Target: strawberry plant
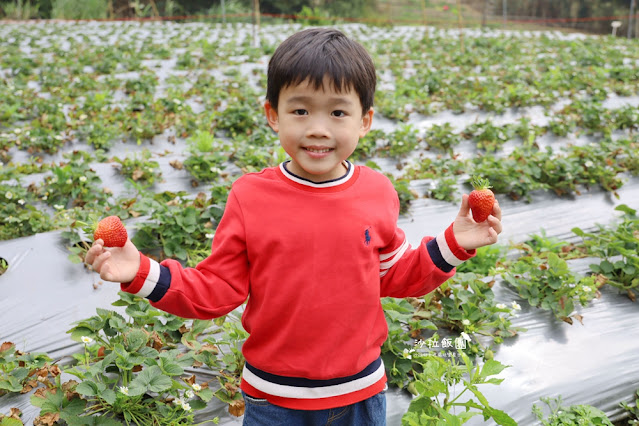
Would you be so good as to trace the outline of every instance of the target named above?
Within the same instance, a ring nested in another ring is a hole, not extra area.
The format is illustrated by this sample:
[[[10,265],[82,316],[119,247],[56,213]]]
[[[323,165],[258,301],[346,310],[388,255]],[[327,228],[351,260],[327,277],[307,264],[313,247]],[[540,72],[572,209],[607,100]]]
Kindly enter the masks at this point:
[[[49,371],[53,371],[50,364],[53,360],[44,353],[24,353],[16,349],[16,345],[11,342],[5,342],[0,345],[0,396],[10,393],[25,393],[39,386],[44,380],[37,381],[41,377],[47,378]]]
[[[450,123],[447,122],[441,125],[435,124],[426,131],[424,136],[424,140],[430,149],[433,148],[444,152],[451,156],[454,154],[454,147],[460,143],[460,136],[454,132]]]
[[[134,181],[140,181],[141,183],[152,184],[161,178],[161,172],[159,164],[157,161],[150,161],[152,153],[147,149],[145,149],[133,157],[128,157],[121,159],[117,156],[113,157],[113,161],[119,165],[119,170],[120,174]]]
[[[611,285],[626,293],[634,301],[639,290],[639,279],[638,275],[639,267],[639,219],[636,214],[636,210],[632,209],[626,205],[620,205],[614,209],[624,213],[622,220],[616,227],[606,227],[599,225],[597,232],[586,232],[578,228],[571,229],[575,234],[581,237],[588,253],[601,259],[600,263],[589,265],[595,275],[603,276],[603,282]]]
[[[425,307],[432,314],[425,317],[431,321],[439,327],[451,332],[464,333],[468,336],[464,351],[470,356],[482,356],[488,359],[492,357],[492,350],[478,336],[485,336],[491,339],[494,343],[499,344],[503,342],[505,338],[513,337],[525,329],[512,326],[510,319],[516,312],[504,304],[495,302],[492,288],[493,282],[485,282],[472,272],[462,273],[458,272],[451,280],[424,297]]]
[[[639,112],[636,107],[628,105],[620,108],[612,111],[612,120],[616,129],[636,131],[639,127]]]
[[[186,194],[161,193],[149,200],[142,200],[139,206],[140,210],[150,214],[150,220],[141,225],[132,239],[133,243],[143,252],[158,252],[159,258],[174,258],[185,261],[189,259],[189,250],[206,248],[210,248],[210,242],[207,236],[214,228],[214,224],[221,216],[219,207],[211,203],[202,192],[193,200],[188,199]]]
[[[531,123],[530,119],[526,117],[522,117],[512,126],[513,133],[521,138],[525,146],[534,147],[536,143],[537,138],[545,133],[547,129],[545,127],[537,125]]]
[[[542,397],[541,401],[546,404],[550,411],[549,415],[545,415],[542,409],[535,404],[532,410],[543,426],[567,426],[579,424],[584,424],[596,426],[613,426],[613,424],[608,418],[604,412],[594,407],[587,405],[575,405],[567,407],[563,405],[561,396],[554,398]]]
[[[388,336],[382,347],[382,355],[387,372],[389,382],[403,388],[407,386],[413,379],[412,361],[406,355],[414,346],[412,339],[419,337],[423,330],[437,330],[436,326],[425,317],[427,313],[423,308],[423,303],[415,299],[382,298],[382,303],[388,327]],[[411,335],[406,331],[410,330]]]
[[[577,126],[584,128],[587,134],[593,134],[610,135],[614,129],[614,124],[613,113],[608,109],[604,108],[600,101],[593,100],[589,101],[575,100],[570,105],[565,108],[565,112],[575,117]]]
[[[257,101],[257,95],[255,98],[243,99],[229,99],[229,103],[225,109],[221,112],[217,118],[217,128],[221,130],[226,130],[230,137],[235,137],[250,134],[256,128],[264,125],[265,121],[260,105]]]
[[[628,424],[633,426],[639,425],[639,390],[637,390],[634,396],[635,400],[634,403],[629,404],[626,402],[620,402],[620,406],[630,414],[630,419],[628,419]]]
[[[511,137],[510,125],[496,125],[490,120],[487,121],[471,124],[464,129],[462,136],[467,139],[473,139],[475,142],[478,149],[488,152],[494,152],[499,150]]]
[[[494,275],[495,270],[506,260],[506,247],[497,244],[478,248],[475,256],[465,261],[455,269],[458,273],[465,272],[473,272],[478,275],[488,277],[486,276]]]
[[[189,172],[196,180],[208,182],[214,181],[222,175],[227,157],[220,152],[221,140],[215,138],[214,135],[206,131],[198,130],[194,135],[186,141],[189,145],[188,150],[189,154],[188,158],[184,161],[184,165]]]
[[[402,425],[413,426],[435,423],[456,424],[463,424],[476,415],[482,416],[485,421],[489,419],[499,425],[513,426],[517,424],[508,414],[491,406],[489,402],[482,393],[479,387],[485,384],[499,385],[503,380],[491,376],[496,376],[508,367],[495,360],[488,360],[481,365],[472,363],[469,357],[463,352],[458,353],[464,364],[458,363],[454,357],[449,361],[441,357],[428,353],[422,355],[418,350],[411,355],[411,361],[416,365],[415,380],[409,388],[415,396],[412,400],[406,413],[402,418]]]
[[[599,297],[598,284],[594,277],[577,278],[571,271],[566,261],[559,256],[559,246],[550,250],[544,248],[546,244],[539,246],[523,244],[518,247],[523,253],[520,257],[513,261],[506,262],[504,272],[502,276],[506,283],[513,287],[521,297],[527,300],[531,306],[551,311],[558,318],[572,325],[574,318],[581,322],[582,316],[574,312],[576,302],[583,306],[587,305],[594,297]]]
[[[401,125],[393,131],[387,134],[388,145],[382,149],[382,152],[386,152],[392,157],[396,158],[405,156],[414,151],[417,147],[421,140],[417,130],[409,124],[405,125]]]
[[[396,178],[389,174],[385,174],[391,181],[395,189],[398,194],[400,207],[400,214],[407,214],[410,204],[412,200],[417,198],[420,196],[414,190],[410,189],[410,181],[406,179],[402,178]]]
[[[279,144],[275,135],[271,133],[260,138],[261,132],[255,132],[255,138],[252,134],[238,146],[235,147],[229,158],[235,165],[241,169],[243,173],[253,172],[257,172],[267,167],[275,166],[286,160],[288,157],[284,150]]]
[[[7,185],[0,182],[0,217],[4,218],[0,225],[0,241],[33,235],[42,232],[46,232],[54,228],[54,224],[52,218],[45,212],[37,208],[34,204],[36,200],[32,193],[22,186]]]
[[[52,175],[46,176],[41,186],[37,190],[41,199],[51,206],[62,206],[59,208],[68,208],[76,206],[84,206],[88,204],[99,204],[105,202],[109,196],[101,187],[101,180],[90,164],[91,157],[87,152],[81,151],[75,151],[64,155],[68,161],[52,168]]]
[[[77,363],[64,371],[80,380],[72,383],[72,394],[59,392],[48,394],[41,403],[44,411],[44,402],[64,396],[73,398],[65,405],[64,399],[54,403],[61,418],[70,423],[95,415],[111,420],[115,424],[193,424],[193,412],[204,408],[213,395],[207,383],[196,383],[195,377],[187,375],[185,369],[201,365],[195,360],[196,354],[211,350],[201,346],[197,341],[198,337],[213,325],[211,321],[194,320],[188,325],[183,319],[155,310],[147,301],[121,291],[120,300],[113,302],[115,306],[125,307],[126,317],[114,311],[97,308],[97,315],[77,322],[69,332],[73,340],[83,343],[84,351],[73,355]],[[32,402],[38,406],[37,401],[32,398]]]
[[[466,172],[466,162],[455,158],[439,157],[435,158],[421,157],[419,159],[408,166],[404,170],[404,177],[411,180],[427,180],[431,181],[427,189],[427,197],[440,200],[454,201],[459,186],[458,181],[459,176]]]
[[[353,161],[368,159],[372,157],[376,154],[378,147],[378,141],[382,142],[386,140],[386,132],[380,129],[374,129],[369,131],[365,137],[359,141],[355,150],[350,158]]]
[[[547,128],[555,135],[561,137],[566,137],[576,129],[577,125],[577,119],[573,117],[567,115],[564,111],[560,111],[558,114],[554,115],[552,119],[548,123]]]

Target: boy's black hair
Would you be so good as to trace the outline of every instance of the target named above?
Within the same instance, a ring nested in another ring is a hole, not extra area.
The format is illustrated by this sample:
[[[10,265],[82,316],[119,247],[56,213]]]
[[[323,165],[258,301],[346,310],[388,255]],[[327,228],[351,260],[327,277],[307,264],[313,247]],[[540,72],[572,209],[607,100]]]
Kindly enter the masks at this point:
[[[338,92],[352,88],[358,94],[364,114],[373,106],[376,83],[376,76],[374,64],[370,56],[363,46],[357,42],[348,38],[341,32],[335,29],[325,28],[312,28],[295,33],[280,44],[269,61],[266,98],[277,111],[280,90],[290,85],[296,85],[308,79],[310,83],[317,89],[322,87],[326,75],[334,88]]]

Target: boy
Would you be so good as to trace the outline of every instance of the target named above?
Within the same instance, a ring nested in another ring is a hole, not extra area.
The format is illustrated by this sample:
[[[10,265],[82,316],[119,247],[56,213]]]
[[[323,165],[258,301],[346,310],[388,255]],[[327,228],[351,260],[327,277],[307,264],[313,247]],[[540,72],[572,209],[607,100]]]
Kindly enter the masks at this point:
[[[194,268],[184,268],[175,259],[158,263],[141,254],[129,240],[123,248],[105,249],[98,239],[85,257],[104,280],[122,282],[122,289],[149,299],[155,307],[183,317],[208,319],[224,315],[248,300],[241,321],[250,336],[241,349],[246,359],[241,386],[246,402],[244,424],[337,425],[385,425],[385,370],[379,354],[388,330],[379,297],[421,296],[436,288],[455,273],[454,267],[474,255],[475,248],[495,243],[501,230],[501,212],[496,202],[489,220],[478,224],[471,218],[466,194],[454,223],[436,238],[425,237],[417,248],[411,248],[397,222],[400,206],[395,189],[385,176],[366,167],[354,165],[347,160],[371,127],[376,76],[373,62],[363,47],[336,30],[315,28],[296,33],[280,45],[269,62],[265,114],[270,127],[279,134],[280,143],[291,159],[281,165],[241,177],[234,183],[212,245],[211,255]]]

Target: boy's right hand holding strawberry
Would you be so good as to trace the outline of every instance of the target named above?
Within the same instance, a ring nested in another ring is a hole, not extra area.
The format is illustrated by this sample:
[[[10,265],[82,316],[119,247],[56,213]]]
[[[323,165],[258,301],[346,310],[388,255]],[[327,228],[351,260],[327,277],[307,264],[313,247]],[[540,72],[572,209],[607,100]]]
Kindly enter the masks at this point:
[[[94,270],[99,273],[100,277],[104,280],[114,282],[126,283],[132,281],[135,277],[140,266],[140,256],[138,250],[128,237],[125,227],[117,216],[110,216],[103,219],[98,223],[94,233],[94,243],[88,251],[85,258],[85,263],[91,265]]]
[[[140,266],[140,255],[138,250],[132,242],[128,239],[123,247],[105,247],[103,239],[98,239],[93,244],[86,254],[85,263],[91,265],[94,271],[98,272],[102,280],[114,282],[123,283],[131,282],[135,278]]]

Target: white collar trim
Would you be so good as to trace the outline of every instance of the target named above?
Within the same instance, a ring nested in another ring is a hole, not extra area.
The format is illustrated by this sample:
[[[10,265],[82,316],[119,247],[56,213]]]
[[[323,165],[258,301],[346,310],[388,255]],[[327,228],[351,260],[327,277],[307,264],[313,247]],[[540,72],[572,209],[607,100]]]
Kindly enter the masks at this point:
[[[347,172],[342,176],[336,179],[320,182],[313,182],[309,180],[296,175],[292,173],[287,169],[285,165],[288,161],[280,163],[279,167],[284,176],[293,181],[299,184],[315,188],[325,188],[334,187],[345,183],[353,177],[355,168],[353,164],[346,160],[343,163],[346,168],[347,168]]]

